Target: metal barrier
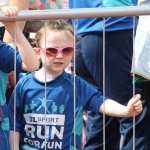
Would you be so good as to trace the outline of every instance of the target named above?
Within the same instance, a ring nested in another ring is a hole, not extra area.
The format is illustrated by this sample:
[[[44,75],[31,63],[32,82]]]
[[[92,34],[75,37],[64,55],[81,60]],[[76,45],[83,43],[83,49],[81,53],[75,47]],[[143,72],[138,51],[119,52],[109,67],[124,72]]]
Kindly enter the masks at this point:
[[[98,18],[103,17],[101,18],[107,17],[126,16],[133,16],[146,15],[150,14],[150,6],[133,6],[129,7],[128,6],[124,7],[112,7],[98,8],[94,8],[76,9],[69,9],[51,10],[35,10],[27,11],[29,10],[24,11],[20,11],[16,19],[10,19],[13,20],[20,21],[25,20],[39,20],[56,19],[60,19],[81,18],[93,18],[97,17]],[[1,12],[0,13],[0,21],[9,21],[11,20],[7,17]]]
[[[98,8],[94,8],[76,9],[69,9],[51,10],[33,10],[27,11],[29,10],[24,11],[20,11],[16,19],[11,19],[3,14],[4,13],[0,12],[0,21],[11,21],[9,20],[16,21],[20,21],[39,20],[58,19],[68,19],[73,18],[71,19],[82,18],[103,18],[108,17],[127,16],[133,16],[146,15],[150,15],[150,6],[135,6],[131,7],[112,7]],[[135,129],[133,129],[133,136],[134,138],[135,130]],[[105,142],[105,135],[104,138],[104,144]],[[105,120],[103,120],[104,122],[104,126],[105,124]],[[104,130],[104,135],[105,133],[105,128]],[[134,145],[133,144],[133,149],[134,149]],[[134,122],[133,120],[133,124],[134,126]],[[76,142],[77,141],[73,142],[76,143]],[[104,94],[105,96],[105,91]],[[105,145],[104,148],[105,150]],[[105,46],[105,43],[104,44]],[[104,81],[105,83],[105,80]],[[134,91],[134,88],[133,89]]]

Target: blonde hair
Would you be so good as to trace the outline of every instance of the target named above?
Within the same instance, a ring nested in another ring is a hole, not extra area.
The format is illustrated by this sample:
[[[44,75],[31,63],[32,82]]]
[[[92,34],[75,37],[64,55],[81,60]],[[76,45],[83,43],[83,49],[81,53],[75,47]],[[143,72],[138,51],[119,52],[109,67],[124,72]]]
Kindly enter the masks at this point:
[[[40,43],[42,38],[43,38],[45,32],[44,28],[46,28],[46,34],[47,36],[50,32],[50,30],[63,31],[64,31],[65,34],[68,38],[73,39],[74,35],[74,31],[72,26],[70,22],[68,20],[61,19],[57,20],[51,20],[45,21],[45,25],[44,26],[44,22],[42,26],[36,34],[36,35],[32,43],[35,47],[40,47]]]

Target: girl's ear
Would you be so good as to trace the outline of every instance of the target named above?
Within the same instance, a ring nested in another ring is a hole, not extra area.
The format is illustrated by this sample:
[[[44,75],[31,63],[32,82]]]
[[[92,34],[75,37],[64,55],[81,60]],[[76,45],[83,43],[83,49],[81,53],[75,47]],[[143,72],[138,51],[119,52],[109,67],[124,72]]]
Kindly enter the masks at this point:
[[[36,54],[38,55],[40,53],[40,49],[36,47],[33,48]]]
[[[40,54],[40,49],[36,47],[33,48],[39,60],[41,59]]]

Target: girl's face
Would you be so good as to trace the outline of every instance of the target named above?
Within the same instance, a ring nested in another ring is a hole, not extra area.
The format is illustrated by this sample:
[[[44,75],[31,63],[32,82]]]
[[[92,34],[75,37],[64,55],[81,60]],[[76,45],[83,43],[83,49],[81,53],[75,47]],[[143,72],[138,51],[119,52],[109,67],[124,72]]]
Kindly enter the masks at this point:
[[[54,57],[52,57],[46,56],[46,64],[45,61],[45,54],[41,51],[40,50],[40,54],[43,65],[46,66],[46,70],[52,74],[61,74],[64,69],[68,66],[72,58],[72,55],[68,56],[62,56],[64,55],[60,52],[58,52],[58,54]],[[71,38],[67,36],[64,32],[65,31],[62,31],[50,30],[49,33],[46,38],[46,47],[62,48],[67,47],[73,47],[73,35]],[[41,41],[41,47],[44,48],[45,46],[45,40],[44,35]]]

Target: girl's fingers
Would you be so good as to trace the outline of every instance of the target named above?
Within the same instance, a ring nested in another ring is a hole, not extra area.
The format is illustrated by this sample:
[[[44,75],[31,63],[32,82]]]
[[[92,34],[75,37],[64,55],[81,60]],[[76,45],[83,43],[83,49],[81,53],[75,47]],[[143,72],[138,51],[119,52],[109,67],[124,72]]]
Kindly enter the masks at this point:
[[[13,16],[15,19],[18,14],[18,10],[16,6],[13,6],[12,10],[13,14]]]
[[[13,6],[11,6],[11,8],[10,6],[8,10],[9,12],[10,18],[17,18],[15,17],[19,14],[18,13],[17,7]]]
[[[134,105],[134,107],[136,107],[142,104],[142,101],[141,100],[137,101]]]
[[[9,14],[9,12],[6,6],[5,6],[1,8],[2,12],[4,12],[7,17]]]
[[[2,11],[6,14],[5,15],[10,17],[11,18],[16,18],[16,17],[18,14],[18,10],[16,6],[6,6],[2,7]]]
[[[138,102],[138,100],[139,102],[141,97],[140,94],[138,94],[136,95],[130,99],[129,103],[128,104],[132,106]]]
[[[142,104],[141,104],[137,106],[133,109],[137,110],[140,109],[138,110],[142,109]]]

